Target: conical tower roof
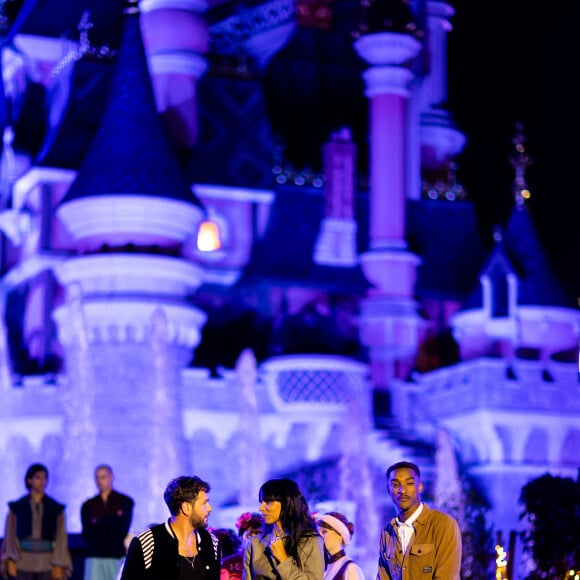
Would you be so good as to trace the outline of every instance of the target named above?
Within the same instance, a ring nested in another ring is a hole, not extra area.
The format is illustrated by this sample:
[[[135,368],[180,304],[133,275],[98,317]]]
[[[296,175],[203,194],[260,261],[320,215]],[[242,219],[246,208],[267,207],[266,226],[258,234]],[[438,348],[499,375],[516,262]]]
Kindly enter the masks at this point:
[[[523,124],[518,122],[515,128],[515,135],[512,141],[514,145],[514,153],[511,160],[515,173],[512,191],[515,203],[506,226],[503,236],[505,250],[511,261],[519,280],[518,302],[522,305],[573,307],[574,303],[572,297],[567,296],[552,269],[546,252],[538,236],[528,203],[531,196],[526,180],[526,170],[533,162],[527,151]]]
[[[118,59],[115,65],[109,98],[98,130],[74,181],[62,203],[83,198],[106,195],[142,195],[160,197],[187,202],[199,206],[199,202],[191,191],[161,121],[156,106],[141,35],[138,11],[135,3],[126,3],[123,30]]]
[[[525,206],[520,208],[514,207],[500,238],[492,249],[481,270],[481,274],[488,274],[495,269],[502,269],[513,272],[518,280],[518,305],[525,306],[537,306],[574,307],[573,297],[567,295],[552,269],[546,252],[539,238],[529,210]],[[480,307],[483,303],[481,286],[479,284],[463,306],[467,309]]]
[[[523,305],[553,306],[574,307],[574,302],[572,297],[566,295],[549,262],[547,254],[539,238],[530,212],[525,208],[513,208],[504,233],[504,247],[518,276],[519,282],[518,302]]]

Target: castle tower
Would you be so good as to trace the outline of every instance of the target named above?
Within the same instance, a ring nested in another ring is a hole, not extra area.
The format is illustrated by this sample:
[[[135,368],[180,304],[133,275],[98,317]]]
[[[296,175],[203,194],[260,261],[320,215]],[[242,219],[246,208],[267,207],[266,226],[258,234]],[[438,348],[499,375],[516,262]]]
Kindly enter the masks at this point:
[[[465,308],[453,317],[453,328],[464,360],[490,355],[498,356],[496,350],[504,351],[501,345],[509,344],[509,351],[525,350],[527,358],[535,358],[542,363],[545,378],[550,376],[550,366],[567,352],[577,349],[580,316],[571,297],[566,293],[553,271],[536,229],[528,201],[532,194],[526,183],[526,169],[531,163],[522,126],[518,124],[513,141],[514,151],[511,161],[514,169],[514,179],[512,189],[514,205],[503,231],[494,235],[496,243],[480,275],[481,288],[476,291]]]
[[[191,304],[190,296],[202,282],[202,270],[180,256],[183,245],[190,242],[204,213],[185,180],[157,112],[142,41],[136,2],[128,2],[124,10],[124,29],[109,100],[91,147],[56,213],[76,242],[78,255],[65,261],[54,272],[66,292],[65,303],[54,312],[67,366],[68,382],[65,398],[63,469],[71,503],[81,502],[90,488],[94,465],[109,462],[115,469],[118,485],[137,499],[136,529],[165,517],[162,492],[168,480],[187,471],[180,401],[182,368],[190,362],[193,348],[198,344],[205,315]]]
[[[579,338],[580,315],[572,297],[568,296],[553,271],[534,224],[528,200],[533,196],[526,184],[525,171],[531,160],[526,150],[524,137],[519,126],[513,141],[515,149],[512,159],[515,174],[513,183],[514,207],[501,234],[495,233],[495,244],[480,274],[480,287],[472,296],[467,307],[454,315],[451,321],[454,335],[460,347],[463,369],[452,379],[446,378],[445,395],[455,402],[446,417],[440,412],[437,418],[449,426],[464,441],[463,445],[476,450],[469,460],[471,474],[478,478],[492,505],[488,519],[495,529],[507,534],[517,525],[519,512],[517,502],[522,487],[532,479],[548,472],[567,477],[576,473],[579,458],[578,405],[577,351]],[[472,393],[455,389],[460,381],[471,384]],[[477,399],[477,408],[472,411],[466,407]],[[437,389],[430,383],[423,392],[433,392]],[[462,409],[457,405],[456,401],[468,402]]]
[[[354,203],[356,146],[353,142],[349,128],[344,128],[340,131],[332,134],[330,140],[323,146],[324,167],[327,181],[325,189],[325,216],[321,224],[314,252],[314,261],[318,264],[349,267],[357,264],[356,247],[356,238],[357,226],[354,217]]]
[[[370,111],[370,214],[369,251],[359,256],[365,276],[374,286],[361,305],[361,341],[368,346],[375,388],[386,390],[391,378],[407,371],[400,366],[406,366],[413,357],[417,346],[417,329],[420,322],[413,297],[418,257],[408,251],[405,239],[406,171],[405,153],[409,144],[407,130],[409,86],[413,78],[410,64],[421,48],[421,43],[413,36],[416,29],[404,3],[376,0],[369,8],[369,18],[363,30],[364,34],[354,44],[356,51],[370,66],[364,74]]]
[[[190,147],[198,141],[198,114],[197,81],[205,72],[208,65],[205,55],[209,47],[209,32],[204,17],[207,6],[206,0],[140,0],[141,26],[157,107],[162,116],[173,143],[183,147]]]
[[[416,100],[420,123],[420,137],[421,165],[424,180],[431,184],[440,180],[446,182],[450,163],[453,157],[461,153],[466,141],[465,136],[456,128],[451,115],[446,109],[447,101],[447,34],[452,30],[451,19],[455,11],[448,3],[430,0],[426,3],[428,35],[429,69],[420,84]],[[412,195],[418,196],[421,191],[420,187],[413,187],[410,191]],[[419,176],[419,172],[415,171],[414,175]]]

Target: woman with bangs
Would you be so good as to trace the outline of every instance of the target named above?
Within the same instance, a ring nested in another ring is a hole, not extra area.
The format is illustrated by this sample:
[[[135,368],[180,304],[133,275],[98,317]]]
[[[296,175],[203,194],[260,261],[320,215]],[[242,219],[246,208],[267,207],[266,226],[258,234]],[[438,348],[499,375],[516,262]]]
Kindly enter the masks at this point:
[[[259,496],[260,505],[259,512],[264,516],[264,531],[247,543],[244,554],[244,568],[241,580],[324,580],[324,541],[318,533],[315,522],[311,516],[307,502],[296,483],[289,478],[267,480],[260,489]]]

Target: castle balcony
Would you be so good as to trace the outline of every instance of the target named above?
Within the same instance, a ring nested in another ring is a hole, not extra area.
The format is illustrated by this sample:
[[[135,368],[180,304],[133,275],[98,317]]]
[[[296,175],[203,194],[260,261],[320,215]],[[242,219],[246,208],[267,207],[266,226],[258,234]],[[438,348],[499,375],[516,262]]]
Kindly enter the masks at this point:
[[[523,465],[576,465],[580,458],[580,428],[580,384],[575,364],[550,362],[549,373],[541,361],[517,360],[509,367],[504,359],[481,358],[438,370],[427,374],[414,377],[414,383],[400,381],[393,385],[393,408],[395,416],[404,428],[414,429],[426,438],[433,437],[436,426],[443,426],[455,433],[463,449],[463,455],[468,463],[486,464],[509,463]]]
[[[482,308],[458,312],[453,316],[452,323],[454,335],[459,344],[463,360],[484,356],[489,351],[491,342],[502,337],[513,343],[514,348],[523,347],[538,348],[548,357],[571,348],[575,348],[578,344],[580,323],[580,312],[568,308],[540,306],[518,306],[513,317],[489,317]]]
[[[191,439],[198,430],[206,430],[212,434],[218,448],[224,448],[240,428],[242,413],[252,414],[256,422],[255,427],[264,443],[289,452],[294,440],[304,441],[306,458],[310,460],[321,459],[335,429],[344,421],[345,413],[351,413],[354,405],[361,422],[368,426],[370,407],[370,385],[367,378],[368,370],[365,364],[344,357],[319,355],[293,355],[270,358],[257,368],[257,379],[253,387],[242,387],[240,379],[234,371],[224,371],[221,378],[211,378],[205,369],[187,369],[184,373],[185,404],[184,419],[186,439]]]
[[[0,451],[5,452],[9,446],[14,444],[15,439],[28,442],[30,449],[37,451],[41,449],[47,438],[61,436],[63,425],[62,406],[62,377],[51,375],[35,375],[24,377],[16,377],[12,380],[10,385],[4,385],[0,390],[0,419],[2,426],[0,433]]]

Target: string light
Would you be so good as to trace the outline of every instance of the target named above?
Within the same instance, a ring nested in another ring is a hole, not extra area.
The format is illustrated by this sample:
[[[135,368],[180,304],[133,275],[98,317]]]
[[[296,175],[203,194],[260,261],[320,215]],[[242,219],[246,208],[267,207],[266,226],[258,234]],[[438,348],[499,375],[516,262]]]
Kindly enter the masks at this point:
[[[495,545],[496,557],[496,580],[506,580],[507,578],[506,574],[507,566],[507,562],[508,554],[500,544]]]

